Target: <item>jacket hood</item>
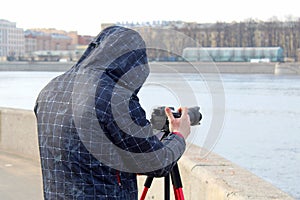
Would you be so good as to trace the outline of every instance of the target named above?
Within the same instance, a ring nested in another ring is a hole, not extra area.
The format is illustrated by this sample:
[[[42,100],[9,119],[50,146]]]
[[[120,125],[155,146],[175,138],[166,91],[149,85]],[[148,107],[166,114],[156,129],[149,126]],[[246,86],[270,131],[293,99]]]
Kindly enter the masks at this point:
[[[79,70],[98,70],[102,71],[119,84],[134,90],[137,89],[137,84],[140,85],[144,82],[149,74],[149,69],[146,51],[146,46],[144,41],[138,32],[124,27],[116,26],[112,26],[102,30],[89,45],[87,49],[79,60],[75,66]]]

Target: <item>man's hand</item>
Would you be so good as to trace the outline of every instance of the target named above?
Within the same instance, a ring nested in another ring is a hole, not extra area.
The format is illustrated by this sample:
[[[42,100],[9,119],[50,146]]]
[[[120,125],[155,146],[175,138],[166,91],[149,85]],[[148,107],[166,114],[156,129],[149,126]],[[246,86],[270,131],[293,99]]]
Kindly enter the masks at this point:
[[[175,118],[172,113],[172,111],[169,107],[165,107],[165,112],[168,118],[169,124],[169,128],[170,132],[178,132],[186,139],[190,133],[190,119],[188,113],[188,108],[186,107],[182,107],[178,109],[178,112],[182,113],[180,118]]]

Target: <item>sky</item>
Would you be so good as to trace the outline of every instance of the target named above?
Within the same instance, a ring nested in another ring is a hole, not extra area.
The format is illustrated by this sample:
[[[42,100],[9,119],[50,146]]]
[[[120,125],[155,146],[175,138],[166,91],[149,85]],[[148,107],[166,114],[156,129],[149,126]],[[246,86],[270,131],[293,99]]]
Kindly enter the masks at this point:
[[[53,0],[49,1],[39,0],[9,0],[0,6],[0,19],[5,19],[12,22],[16,22],[18,28],[28,29],[31,28],[54,28],[59,30],[74,31],[78,31],[78,34],[87,35],[97,35],[101,29],[101,23],[128,22],[145,22],[160,21],[164,20],[169,21],[174,21],[179,20],[187,22],[209,23],[218,21],[222,22],[243,21],[247,19],[269,20],[271,18],[276,16],[279,20],[284,20],[291,16],[294,17],[300,17],[299,6],[298,0],[286,0],[279,3],[274,1],[252,0],[226,0],[210,0],[206,1],[200,0],[153,0],[149,1],[135,0],[120,0],[116,1],[112,0],[107,1],[99,0],[83,0],[79,1],[61,0]]]

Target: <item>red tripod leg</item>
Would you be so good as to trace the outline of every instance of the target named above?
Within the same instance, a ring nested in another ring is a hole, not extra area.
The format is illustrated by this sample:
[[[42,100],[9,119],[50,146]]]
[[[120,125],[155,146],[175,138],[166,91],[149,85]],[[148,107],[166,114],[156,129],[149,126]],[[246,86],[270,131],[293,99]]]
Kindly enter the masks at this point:
[[[175,188],[174,186],[174,192],[175,200],[184,200],[184,196],[183,193],[182,188]]]
[[[151,186],[153,179],[153,177],[147,177],[147,178],[144,184],[144,189],[142,194],[140,200],[144,200],[148,191],[148,190]]]
[[[145,186],[142,194],[140,200],[144,200],[148,191],[149,188],[146,187]]]
[[[173,168],[171,172],[172,184],[173,184],[174,194],[176,200],[184,200],[184,197],[182,189],[182,184],[180,175],[178,165],[177,163]]]
[[[173,168],[171,172],[171,176],[173,187],[174,192],[175,200],[184,200],[184,197],[182,189],[182,184],[180,175],[177,163]],[[145,186],[142,194],[140,200],[145,200],[146,195],[152,183],[153,179],[153,177],[147,177],[146,182],[145,180],[144,186]],[[169,175],[168,174],[165,178],[165,199],[168,200],[170,199],[169,189],[170,183],[169,179]]]
[[[177,199],[184,200],[184,196],[183,193],[182,188],[179,188],[179,198]]]

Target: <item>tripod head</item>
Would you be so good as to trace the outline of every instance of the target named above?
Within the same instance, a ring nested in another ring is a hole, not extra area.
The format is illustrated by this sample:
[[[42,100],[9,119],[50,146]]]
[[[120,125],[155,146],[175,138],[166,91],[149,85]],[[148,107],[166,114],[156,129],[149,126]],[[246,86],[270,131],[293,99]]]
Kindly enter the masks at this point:
[[[154,109],[151,115],[151,119],[150,119],[153,129],[160,130],[164,132],[169,132],[169,122],[165,112],[165,106],[161,106]],[[202,118],[202,115],[199,110],[200,110],[200,107],[196,106],[194,107],[192,107],[188,108],[188,114],[190,118],[191,126],[198,125],[199,125]],[[179,112],[175,112],[173,107],[170,107],[173,112],[172,112],[174,117],[176,118],[180,118],[181,117],[181,113]]]

